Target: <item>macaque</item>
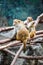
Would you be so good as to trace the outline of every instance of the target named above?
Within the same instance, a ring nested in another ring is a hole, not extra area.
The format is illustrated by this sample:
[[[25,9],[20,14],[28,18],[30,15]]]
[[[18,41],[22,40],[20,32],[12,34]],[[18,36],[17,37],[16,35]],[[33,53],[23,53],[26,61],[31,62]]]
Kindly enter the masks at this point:
[[[26,27],[29,31],[29,37],[32,38],[35,36],[36,32],[34,24],[36,22],[34,22],[32,17],[27,17],[27,21],[26,21],[23,23],[27,26]]]
[[[20,25],[18,24],[24,25],[23,21],[16,19],[13,20],[13,25],[15,26]]]
[[[13,25],[17,28],[16,39],[17,40],[19,40],[23,42],[24,44],[24,51],[26,48],[26,44],[29,37],[29,32],[25,26],[23,22],[23,21],[16,19],[13,21]]]
[[[39,22],[43,22],[43,12],[41,15],[36,18],[38,19],[36,19],[34,24],[33,24],[31,28],[32,28],[30,34],[30,38],[34,37],[36,33],[36,29],[35,28],[38,24]]]

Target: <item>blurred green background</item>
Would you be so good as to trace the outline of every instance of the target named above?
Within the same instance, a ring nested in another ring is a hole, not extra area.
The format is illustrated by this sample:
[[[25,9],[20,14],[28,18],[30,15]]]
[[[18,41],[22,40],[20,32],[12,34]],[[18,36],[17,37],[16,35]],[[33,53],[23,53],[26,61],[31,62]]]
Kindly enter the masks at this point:
[[[12,25],[13,21],[13,19],[17,18],[18,19],[25,20],[28,16],[32,16],[34,20],[35,18],[36,20],[36,17],[42,13],[43,13],[43,0],[0,0],[0,18],[3,17],[5,18],[8,24],[8,25]]]

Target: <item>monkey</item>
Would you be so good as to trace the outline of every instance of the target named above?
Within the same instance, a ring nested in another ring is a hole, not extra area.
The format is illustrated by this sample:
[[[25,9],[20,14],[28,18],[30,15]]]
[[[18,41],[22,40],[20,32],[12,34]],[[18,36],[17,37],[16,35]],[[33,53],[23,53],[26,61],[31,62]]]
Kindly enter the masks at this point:
[[[34,36],[32,37],[34,37],[36,33],[36,29],[35,28],[38,24],[39,22],[43,22],[43,13],[40,15],[39,15],[35,21],[34,25],[32,27],[32,31],[30,33],[30,37]],[[33,34],[34,34],[34,35],[33,36]]]
[[[13,21],[13,25],[17,28],[16,39],[17,40],[19,40],[24,43],[24,51],[26,48],[26,44],[29,37],[29,32],[25,26],[23,22],[23,21],[16,19],[14,20]]]
[[[18,19],[14,19],[13,22],[14,27],[15,26],[19,24],[20,24],[24,25],[23,21],[22,21]]]
[[[24,21],[24,23],[26,26],[26,27],[29,31],[29,37],[32,38],[36,35],[36,29],[34,25],[35,22],[32,17],[27,17],[27,19],[28,20]]]

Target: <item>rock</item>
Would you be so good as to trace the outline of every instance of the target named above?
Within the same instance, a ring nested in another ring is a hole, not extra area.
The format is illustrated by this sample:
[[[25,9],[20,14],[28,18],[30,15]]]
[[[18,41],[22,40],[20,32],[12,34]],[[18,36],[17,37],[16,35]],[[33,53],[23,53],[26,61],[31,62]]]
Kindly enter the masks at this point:
[[[7,20],[6,17],[0,17],[0,27],[3,27],[8,26]]]

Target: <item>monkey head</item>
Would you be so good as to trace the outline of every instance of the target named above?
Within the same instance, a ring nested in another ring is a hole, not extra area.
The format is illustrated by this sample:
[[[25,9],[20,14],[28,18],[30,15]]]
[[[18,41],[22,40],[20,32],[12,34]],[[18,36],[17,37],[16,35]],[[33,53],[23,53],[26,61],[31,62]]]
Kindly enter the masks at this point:
[[[23,21],[22,21],[18,19],[14,19],[13,22],[14,27],[15,26],[19,24],[24,24]]]
[[[27,17],[27,22],[29,22],[33,21],[33,18],[31,17]]]

